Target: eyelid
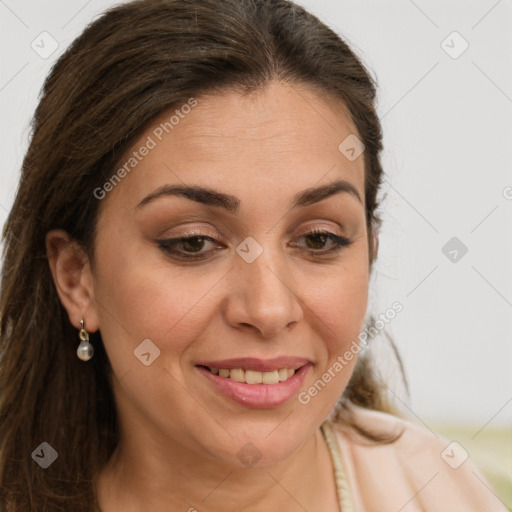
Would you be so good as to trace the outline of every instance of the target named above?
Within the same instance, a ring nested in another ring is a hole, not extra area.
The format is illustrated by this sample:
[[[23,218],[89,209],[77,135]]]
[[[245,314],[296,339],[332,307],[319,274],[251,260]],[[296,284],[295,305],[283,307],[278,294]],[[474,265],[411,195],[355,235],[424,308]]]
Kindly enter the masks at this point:
[[[217,249],[189,253],[185,251],[174,250],[170,248],[174,245],[188,239],[200,238],[214,244],[219,241],[215,238],[204,234],[195,229],[178,236],[157,240],[160,249],[167,253],[172,258],[180,262],[207,261],[214,253],[218,251],[221,244],[217,243]],[[326,236],[334,246],[327,250],[323,249],[318,250],[303,248],[298,248],[298,250],[319,259],[331,256],[335,256],[345,248],[351,245],[353,241],[343,235],[339,235],[333,232],[334,230],[318,226],[313,226],[294,238],[294,240],[302,238],[306,236],[313,236],[319,234]],[[292,247],[297,248],[297,244],[292,244]]]
[[[156,238],[161,239],[167,239],[186,238],[195,236],[215,238],[217,240],[224,237],[218,230],[214,228],[210,225],[206,226],[196,226],[198,225],[192,227],[184,226],[176,228],[173,228],[173,231],[166,229],[163,230],[156,235]],[[174,229],[177,231],[176,233]]]
[[[317,221],[316,220],[317,224],[308,224],[298,232],[300,233],[296,236],[302,236],[311,232],[312,231],[323,231],[321,230],[330,231],[338,231],[335,233],[339,236],[344,236],[345,231],[342,225],[337,222],[331,221],[327,225],[324,220],[322,225],[317,223],[323,221]]]
[[[216,242],[225,237],[216,229],[213,226],[209,225],[195,225],[192,227],[183,226],[184,231],[180,232],[178,227],[178,232],[168,233],[169,229],[165,229],[156,235],[156,238],[160,240],[165,240],[184,239],[193,237],[214,238]],[[316,232],[329,231],[338,236],[347,238],[345,231],[340,223],[331,220],[327,225],[325,220],[316,220],[317,224],[313,224],[315,219],[301,228],[295,236],[296,237],[300,237],[309,234],[313,231]],[[295,230],[289,230],[286,235],[292,235]]]

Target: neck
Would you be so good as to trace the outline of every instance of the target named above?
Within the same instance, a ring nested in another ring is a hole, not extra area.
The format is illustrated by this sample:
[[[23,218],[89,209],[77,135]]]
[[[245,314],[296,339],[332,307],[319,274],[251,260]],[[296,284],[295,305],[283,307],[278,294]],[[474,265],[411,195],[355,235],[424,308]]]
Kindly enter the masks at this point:
[[[164,447],[149,435],[146,444],[125,435],[108,463],[96,479],[98,501],[103,512],[151,510],[155,512],[178,510],[185,512],[214,512],[218,511],[231,512],[239,511],[262,512],[277,510],[284,512],[300,510],[334,512],[339,510],[332,465],[329,453],[321,432],[318,428],[311,437],[287,460],[264,467],[257,466],[244,468],[229,466],[196,453],[168,440]]]

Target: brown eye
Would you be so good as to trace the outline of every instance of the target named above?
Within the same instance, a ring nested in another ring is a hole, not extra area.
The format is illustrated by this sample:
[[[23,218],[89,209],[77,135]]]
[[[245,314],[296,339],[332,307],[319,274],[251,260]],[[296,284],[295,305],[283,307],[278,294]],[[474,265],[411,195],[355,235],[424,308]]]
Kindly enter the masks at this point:
[[[316,234],[312,234],[305,236],[306,240],[312,241],[312,243],[307,243],[308,247],[312,249],[322,249],[325,245],[326,241],[330,240],[330,239],[327,234],[321,233],[314,233]]]
[[[342,248],[350,245],[351,241],[346,238],[325,230],[315,229],[299,237],[307,240],[306,245],[306,249],[319,255],[331,253],[341,250]],[[321,251],[329,241],[333,246],[326,250]]]
[[[198,235],[194,234],[188,236],[159,240],[157,242],[160,248],[165,252],[181,259],[195,259],[204,258],[216,250],[202,251],[208,242],[213,243],[217,246],[217,248],[221,247],[213,237],[200,234]]]
[[[192,253],[199,252],[204,247],[205,239],[205,237],[192,237],[188,238],[182,239],[182,247],[184,248],[185,252],[194,252]]]
[[[165,252],[181,260],[205,259],[211,254],[222,247],[215,239],[209,236],[201,234],[190,234],[187,236],[158,240],[157,242],[160,248]],[[334,253],[351,244],[350,240],[346,238],[325,230],[315,229],[299,237],[306,239],[306,245],[305,250],[319,256]],[[208,242],[217,246],[217,249],[209,250],[203,250]],[[330,243],[331,247],[325,249],[326,244]],[[302,248],[299,244],[295,245],[300,249]]]

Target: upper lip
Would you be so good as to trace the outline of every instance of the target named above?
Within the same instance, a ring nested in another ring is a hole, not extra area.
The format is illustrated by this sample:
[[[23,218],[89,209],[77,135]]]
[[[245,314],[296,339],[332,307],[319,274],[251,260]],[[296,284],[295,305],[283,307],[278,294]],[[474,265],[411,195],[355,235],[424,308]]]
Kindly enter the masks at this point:
[[[200,361],[196,365],[207,366],[210,368],[225,369],[238,369],[258,371],[263,372],[276,370],[284,368],[297,369],[310,362],[307,358],[282,356],[270,359],[263,359],[251,357],[244,357],[213,361]]]

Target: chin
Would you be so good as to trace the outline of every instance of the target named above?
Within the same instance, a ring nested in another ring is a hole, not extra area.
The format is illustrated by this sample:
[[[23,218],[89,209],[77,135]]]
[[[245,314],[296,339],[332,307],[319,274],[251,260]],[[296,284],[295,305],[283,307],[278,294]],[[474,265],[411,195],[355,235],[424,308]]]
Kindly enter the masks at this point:
[[[302,422],[292,425],[289,418],[283,421],[282,414],[280,419],[272,421],[267,420],[263,423],[253,420],[244,426],[242,422],[236,423],[240,428],[236,430],[232,428],[228,430],[231,436],[226,435],[215,445],[210,444],[207,448],[217,463],[222,462],[227,466],[237,468],[265,467],[275,465],[287,460],[297,452],[301,447],[314,433],[316,425],[309,426]]]

